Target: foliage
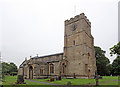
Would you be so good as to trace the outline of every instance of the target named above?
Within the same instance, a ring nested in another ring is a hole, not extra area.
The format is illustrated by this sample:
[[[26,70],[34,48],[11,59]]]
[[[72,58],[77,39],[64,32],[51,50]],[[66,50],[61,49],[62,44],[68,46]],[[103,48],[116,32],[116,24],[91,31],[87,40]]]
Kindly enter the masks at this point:
[[[120,56],[120,42],[116,45],[115,45],[111,48],[110,49],[111,53],[110,51],[111,57],[113,54],[117,54],[115,55]]]
[[[9,66],[10,75],[17,75],[17,70],[18,72],[17,67],[14,63],[10,63]]]
[[[9,73],[9,64],[5,62],[3,62],[2,65],[2,72],[5,74]]]
[[[17,71],[17,66],[13,63],[7,64],[9,63],[3,62],[2,65],[2,73],[6,75],[16,75]]]
[[[111,71],[112,65],[111,65],[109,60],[105,55],[106,52],[104,51],[99,47],[95,46],[94,49],[95,47],[95,53],[96,61],[97,69],[97,73],[102,76],[110,75],[111,73]]]
[[[117,55],[116,59],[113,61],[112,66],[112,75],[120,75],[120,41],[119,44],[118,42],[116,46],[115,44],[112,48],[110,48],[111,53],[110,51],[111,56],[116,55]]]
[[[118,57],[113,61],[112,66],[112,75],[120,75],[120,56],[116,56]]]

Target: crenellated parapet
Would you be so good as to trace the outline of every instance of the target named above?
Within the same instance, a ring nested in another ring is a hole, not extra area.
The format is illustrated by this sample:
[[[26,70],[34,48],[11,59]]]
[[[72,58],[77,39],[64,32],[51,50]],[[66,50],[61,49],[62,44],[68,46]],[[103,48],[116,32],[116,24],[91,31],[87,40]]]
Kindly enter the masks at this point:
[[[83,19],[87,22],[90,27],[91,25],[91,21],[90,23],[89,18],[88,20],[84,13],[79,14],[81,15],[77,15],[73,18],[70,18],[70,20],[65,20],[65,26],[69,24],[73,23],[79,20]]]

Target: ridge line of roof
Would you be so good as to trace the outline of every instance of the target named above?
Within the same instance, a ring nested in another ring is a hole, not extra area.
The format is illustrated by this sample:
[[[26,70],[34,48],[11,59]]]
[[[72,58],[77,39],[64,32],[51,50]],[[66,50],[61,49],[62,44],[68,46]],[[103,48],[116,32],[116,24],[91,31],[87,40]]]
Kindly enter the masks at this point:
[[[37,58],[41,58],[50,56],[59,55],[63,54],[63,52],[61,53],[59,53],[47,55],[43,56],[33,57],[31,59]]]

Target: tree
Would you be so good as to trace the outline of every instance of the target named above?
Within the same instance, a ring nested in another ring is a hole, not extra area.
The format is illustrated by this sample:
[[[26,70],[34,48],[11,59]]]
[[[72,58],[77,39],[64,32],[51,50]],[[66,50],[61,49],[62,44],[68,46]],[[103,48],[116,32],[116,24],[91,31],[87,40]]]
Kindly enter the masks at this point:
[[[115,60],[113,61],[112,66],[112,75],[120,75],[120,41],[119,44],[118,42],[116,46],[115,44],[112,48],[110,48],[111,53],[110,51],[111,56],[116,55],[117,56]]]
[[[113,56],[113,54],[119,56],[120,56],[120,42],[116,45],[115,45],[111,48],[110,49],[111,53],[110,51],[111,56]]]
[[[3,62],[2,65],[2,73],[6,75],[9,75],[7,74],[12,75],[18,75],[16,74],[17,72],[17,66],[13,63],[7,64],[9,63]]]
[[[105,56],[105,54],[106,52],[99,47],[97,46],[93,47],[95,48],[95,53],[96,61],[97,69],[97,73],[102,76],[109,75],[111,74],[111,67],[109,59]]]
[[[116,56],[118,57],[113,61],[112,66],[113,67],[112,70],[112,75],[116,75],[114,76],[120,75],[120,56]]]
[[[11,75],[12,75],[16,74],[14,73],[17,72],[17,67],[14,63],[10,63],[9,66],[9,70]]]
[[[5,75],[9,73],[9,64],[5,62],[3,62],[2,65],[2,73],[6,74]]]

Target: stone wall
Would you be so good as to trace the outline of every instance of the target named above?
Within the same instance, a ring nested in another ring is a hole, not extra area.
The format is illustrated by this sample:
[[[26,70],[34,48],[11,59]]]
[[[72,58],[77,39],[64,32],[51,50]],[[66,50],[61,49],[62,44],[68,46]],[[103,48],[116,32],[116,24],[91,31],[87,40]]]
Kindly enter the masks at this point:
[[[73,76],[74,74],[80,76],[88,76],[89,73],[92,77],[95,73],[96,67],[96,61],[94,53],[94,41],[93,43],[94,39],[93,36],[91,34],[91,24],[87,18],[84,14],[79,14],[81,15],[75,16],[75,17],[65,21],[65,28],[64,45],[64,56],[68,62],[66,69],[68,75],[69,75]],[[88,54],[90,55],[88,59]]]
[[[18,70],[18,75],[23,75],[23,68],[21,66]]]
[[[25,79],[26,78],[29,79],[30,77],[29,75],[30,73],[29,69],[31,65],[33,69],[33,79],[40,78],[42,78],[52,76],[58,76],[60,71],[60,66],[59,61],[62,60],[63,56],[63,53],[58,53],[60,54],[46,55],[48,56],[36,57],[38,58],[34,57],[30,58],[29,60],[25,60],[20,66],[19,70],[18,71],[18,75],[23,75]],[[54,64],[54,73],[50,73],[49,64]],[[43,72],[42,74],[40,70],[41,70],[42,68]]]
[[[87,77],[92,76],[95,74],[96,68],[96,62],[94,46],[94,39],[92,35],[91,34],[91,23],[84,14],[83,12],[82,14],[75,16],[75,17],[65,21],[64,42],[64,53],[60,53],[56,54],[43,56],[39,57],[38,56],[30,58],[29,60],[25,60],[20,66],[18,73],[18,75],[24,75],[24,77],[29,79],[31,77],[28,75],[32,74],[30,72],[30,66],[33,70],[31,72],[33,71],[33,78],[40,78],[54,76],[58,76],[58,75],[70,77],[68,76],[74,76],[78,77],[85,76]],[[50,73],[50,64],[53,64],[54,66],[54,73]]]

